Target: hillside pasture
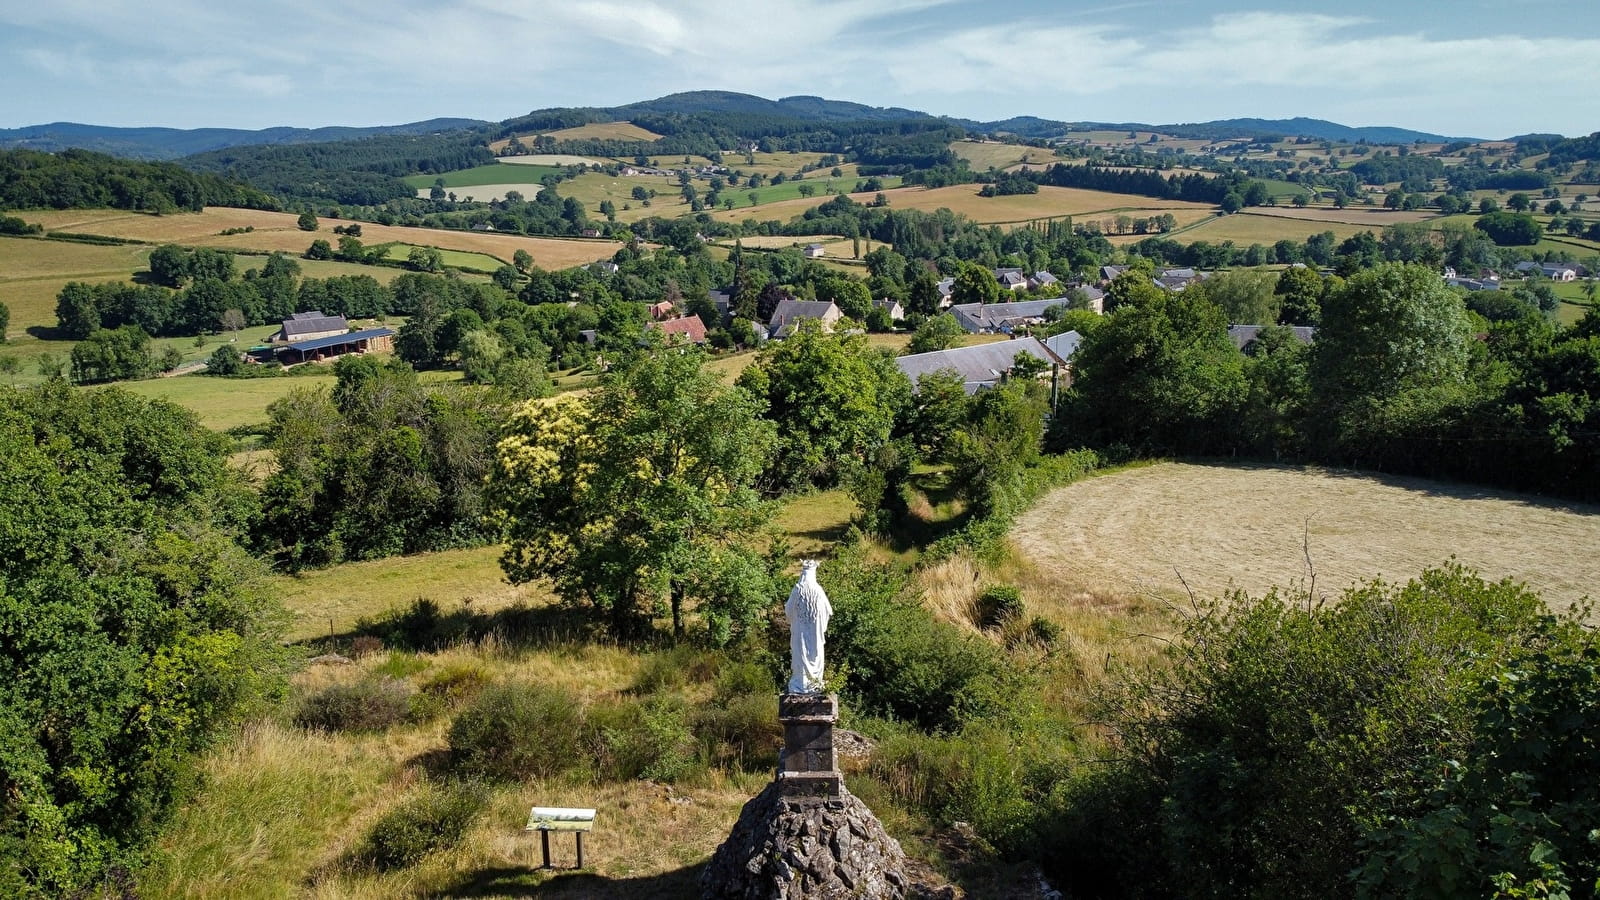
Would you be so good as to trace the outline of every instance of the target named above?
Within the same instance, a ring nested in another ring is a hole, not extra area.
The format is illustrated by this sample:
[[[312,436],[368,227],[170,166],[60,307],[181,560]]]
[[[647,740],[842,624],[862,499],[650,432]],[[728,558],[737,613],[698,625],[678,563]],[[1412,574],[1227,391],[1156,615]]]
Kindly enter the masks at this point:
[[[1146,216],[1182,210],[1213,210],[1210,205],[1082,189],[1045,186],[1036,194],[1016,195],[987,198],[979,196],[980,186],[967,184],[931,189],[920,187],[903,187],[883,191],[891,209],[911,209],[930,211],[945,208],[984,224],[1001,224],[1100,213]],[[764,205],[754,210],[743,208],[716,212],[715,217],[724,221],[741,221],[759,212],[761,218],[787,220],[831,198],[818,196]],[[848,195],[861,204],[872,202],[875,193],[862,192]]]
[[[950,144],[950,149],[958,157],[967,161],[969,168],[976,172],[983,172],[991,168],[1003,170],[1026,162],[1035,165],[1047,165],[1056,161],[1054,153],[1048,149],[988,141],[957,141]]]
[[[338,236],[331,234],[331,227],[340,221],[323,218],[320,231],[308,233],[298,229],[295,214],[213,207],[200,212],[160,216],[111,210],[26,213],[30,221],[40,221],[47,229],[69,231],[133,239],[154,243],[171,243],[239,250],[282,251],[299,255],[318,237],[336,244]],[[449,230],[361,223],[365,245],[393,242],[487,255],[508,263],[519,248],[528,251],[538,266],[552,271],[609,258],[623,245],[614,241],[532,237],[502,233]],[[251,233],[219,235],[225,229],[254,227]]]
[[[331,362],[296,368],[296,375],[258,378],[225,378],[196,374],[118,383],[114,386],[148,397],[165,399],[195,412],[204,426],[220,431],[243,425],[258,425],[268,421],[267,407],[273,402],[300,388],[331,388],[335,382]],[[461,381],[461,373],[454,371],[428,371],[420,374],[423,381],[433,383]],[[222,339],[212,337],[203,348],[193,349],[186,355],[186,362],[202,362]],[[241,333],[261,338],[277,328],[251,329]],[[192,344],[192,339],[174,339],[175,345],[188,350]],[[240,338],[237,346],[246,347],[257,342]]]
[[[1058,584],[1063,598],[1076,594],[1153,595],[1179,601],[1191,590],[1200,597],[1220,596],[1236,587],[1258,596],[1274,586],[1310,586],[1309,556],[1317,595],[1332,596],[1365,578],[1403,581],[1452,557],[1490,579],[1511,578],[1526,582],[1556,608],[1566,608],[1594,590],[1592,560],[1580,548],[1600,546],[1600,507],[1550,502],[1531,496],[1426,480],[1311,468],[1164,463],[1091,478],[1049,494],[1019,520],[1011,535],[1023,555]]]
[[[0,237],[0,300],[10,307],[11,319],[8,331],[14,339],[23,336],[27,328],[33,326],[51,327],[55,324],[55,299],[61,287],[69,281],[97,282],[124,279],[147,266],[149,248],[134,246],[104,246],[18,237]]]
[[[533,154],[527,155],[503,157],[498,161],[502,164],[526,167],[531,166],[555,168],[580,165],[599,166],[614,162],[614,160],[568,154]]]
[[[543,175],[559,173],[560,169],[557,165],[512,164],[508,158],[500,162],[458,170],[438,175],[415,175],[402,178],[407,184],[422,191],[419,196],[426,197],[428,191],[439,181],[443,181],[446,189],[461,193],[458,188],[507,185],[535,185],[534,192],[542,187],[540,180]],[[534,194],[525,192],[529,198]],[[515,159],[530,159],[523,157]]]
[[[1378,230],[1389,225],[1400,223],[1413,223],[1438,218],[1437,212],[1422,210],[1396,210],[1361,208],[1305,207],[1280,206],[1276,207],[1250,207],[1250,214],[1302,220],[1358,225]]]
[[[1378,229],[1350,224],[1303,220],[1249,213],[1238,213],[1224,216],[1214,216],[1193,226],[1167,235],[1171,239],[1184,243],[1202,240],[1217,243],[1230,240],[1239,245],[1258,243],[1269,245],[1279,240],[1303,241],[1311,235],[1329,231],[1341,240],[1362,231]]]

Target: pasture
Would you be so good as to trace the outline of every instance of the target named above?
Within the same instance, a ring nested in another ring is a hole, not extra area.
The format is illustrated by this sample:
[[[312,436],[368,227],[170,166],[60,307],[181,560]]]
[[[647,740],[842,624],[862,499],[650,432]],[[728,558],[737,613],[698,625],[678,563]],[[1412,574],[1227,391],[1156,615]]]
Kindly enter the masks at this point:
[[[1019,519],[1011,535],[1020,552],[1066,596],[1081,594],[1184,598],[1186,587],[1202,597],[1218,596],[1235,587],[1258,595],[1277,585],[1310,587],[1307,555],[1315,572],[1315,593],[1329,597],[1366,578],[1403,581],[1452,557],[1490,579],[1511,578],[1528,583],[1554,607],[1565,608],[1594,590],[1590,556],[1577,548],[1600,546],[1600,507],[1548,502],[1531,496],[1419,479],[1310,468],[1163,463],[1091,478],[1050,493]]]
[[[614,140],[648,142],[658,140],[661,135],[624,121],[607,123],[592,123],[581,126],[549,132],[548,135],[558,141],[573,140]],[[489,143],[490,151],[497,153],[503,151],[509,144],[510,138]],[[530,146],[537,133],[517,134],[518,140]]]
[[[39,221],[48,229],[105,235],[157,243],[171,243],[239,250],[278,251],[300,254],[317,238],[338,242],[330,227],[340,222],[324,218],[318,232],[299,231],[295,214],[212,207],[200,212],[160,216],[111,210],[28,213],[29,221]],[[527,251],[541,268],[556,270],[608,258],[622,245],[614,241],[530,237],[504,233],[448,230],[363,223],[361,240],[368,245],[393,242],[486,255],[508,263],[519,248]],[[254,227],[251,233],[219,235],[224,229]]]
[[[1399,210],[1375,209],[1363,207],[1340,209],[1333,207],[1307,207],[1279,206],[1275,207],[1250,207],[1250,214],[1300,220],[1356,225],[1377,230],[1398,223],[1413,223],[1438,218],[1437,213],[1424,210]]]
[[[411,186],[426,191],[442,180],[447,191],[458,188],[492,185],[527,184],[539,185],[542,175],[559,173],[559,166],[552,164],[537,165],[525,163],[512,164],[509,159],[499,162],[450,172],[439,175],[413,175],[401,179]],[[529,159],[528,156],[514,159]],[[426,192],[420,195],[426,197]]]
[[[555,168],[580,165],[601,166],[613,161],[600,158],[567,154],[530,154],[532,155],[513,156],[501,158],[499,162],[504,165],[511,165],[523,167],[538,167]]]
[[[987,141],[957,141],[950,144],[950,149],[958,157],[967,161],[970,168],[976,172],[982,172],[991,168],[1002,170],[1024,163],[1035,165],[1047,165],[1059,160],[1051,150],[1041,148]]]
[[[1293,219],[1277,216],[1262,215],[1253,212],[1211,217],[1193,226],[1167,235],[1171,239],[1186,243],[1203,240],[1214,244],[1232,240],[1237,246],[1258,243],[1268,245],[1283,239],[1302,241],[1314,234],[1330,231],[1340,240],[1374,228],[1342,223]]]
[[[1036,194],[1003,196],[987,198],[978,195],[979,185],[957,185],[942,188],[904,187],[883,191],[891,209],[911,209],[930,211],[945,208],[985,224],[1021,223],[1035,220],[1104,213],[1143,216],[1186,210],[1208,211],[1215,208],[1204,204],[1164,200],[1091,190],[1045,186]],[[762,218],[787,220],[831,198],[818,196],[767,204],[757,210]],[[718,212],[713,215],[722,221],[742,221],[753,213],[747,207]],[[862,203],[873,202],[875,193],[850,193],[852,199]]]
[[[267,406],[298,389],[331,388],[335,382],[330,363],[296,367],[296,374],[277,377],[249,378],[221,378],[198,374],[116,383],[115,387],[148,397],[164,399],[195,412],[203,426],[218,430],[264,423],[268,420]],[[453,371],[426,371],[419,376],[423,382],[440,383],[461,381],[461,373]],[[185,362],[202,362],[209,356],[219,339],[213,338],[201,349],[191,349]],[[172,339],[181,347],[192,347],[192,339]],[[250,346],[242,338],[239,346]],[[257,333],[258,328],[241,334]],[[277,329],[268,327],[267,334]]]

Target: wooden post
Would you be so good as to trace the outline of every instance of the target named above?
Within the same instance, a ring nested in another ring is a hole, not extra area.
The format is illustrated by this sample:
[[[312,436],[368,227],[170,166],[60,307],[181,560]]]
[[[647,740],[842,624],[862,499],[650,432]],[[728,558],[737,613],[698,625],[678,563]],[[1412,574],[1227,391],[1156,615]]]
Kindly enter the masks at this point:
[[[541,830],[541,840],[543,863],[542,868],[551,868],[549,837],[549,831]]]
[[[576,868],[581,870],[584,866],[583,857],[583,832],[580,831],[575,833],[577,858],[576,863]]]

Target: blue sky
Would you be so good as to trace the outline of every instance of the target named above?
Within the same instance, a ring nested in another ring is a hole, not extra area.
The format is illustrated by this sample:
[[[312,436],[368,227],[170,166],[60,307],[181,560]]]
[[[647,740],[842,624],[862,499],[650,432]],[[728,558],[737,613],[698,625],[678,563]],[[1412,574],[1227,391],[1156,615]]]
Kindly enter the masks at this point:
[[[0,0],[0,51],[8,62],[0,79],[0,128],[64,120],[122,126],[242,127],[394,124],[446,115],[498,120],[549,106],[615,105],[684,90],[723,88],[771,97],[808,94],[987,120],[1025,114],[1068,120],[1186,122],[1231,117],[1319,117],[1354,125],[1395,125],[1454,135],[1501,137],[1533,131],[1585,134],[1600,129],[1600,37],[1591,0],[1282,2],[962,0],[563,0],[257,0],[248,4],[201,0]]]

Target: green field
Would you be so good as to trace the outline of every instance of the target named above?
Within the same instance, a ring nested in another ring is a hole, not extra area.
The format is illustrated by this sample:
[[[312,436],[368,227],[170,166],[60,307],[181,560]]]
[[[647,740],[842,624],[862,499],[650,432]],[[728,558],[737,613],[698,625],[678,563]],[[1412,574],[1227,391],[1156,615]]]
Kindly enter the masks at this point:
[[[328,374],[301,374],[259,378],[221,378],[199,374],[118,383],[114,386],[148,397],[165,399],[196,412],[203,426],[218,430],[244,425],[255,425],[267,422],[267,407],[274,401],[300,388],[332,387],[335,382],[330,364],[319,367]],[[460,372],[440,371],[421,373],[422,380],[437,383],[460,381]],[[215,348],[209,344],[199,355],[202,360]]]
[[[438,180],[443,179],[446,188],[467,187],[506,184],[537,184],[544,175],[561,173],[561,168],[552,166],[522,165],[503,164],[499,162],[437,175],[420,175],[408,176],[401,179],[414,188],[425,189],[433,187]]]
[[[508,262],[486,254],[434,248],[439,252],[445,266],[464,269],[471,269],[484,272],[492,272]],[[395,244],[390,247],[387,258],[392,260],[406,261],[410,253],[418,245]]]

